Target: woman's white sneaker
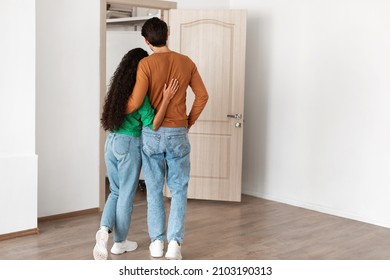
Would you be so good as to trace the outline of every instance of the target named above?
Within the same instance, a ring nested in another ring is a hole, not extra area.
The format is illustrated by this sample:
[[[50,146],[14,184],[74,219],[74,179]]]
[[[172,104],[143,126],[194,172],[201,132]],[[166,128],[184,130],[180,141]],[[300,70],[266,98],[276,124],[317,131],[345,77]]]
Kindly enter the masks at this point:
[[[163,255],[164,246],[164,242],[161,240],[155,240],[150,244],[149,248],[151,257],[158,258],[162,257]]]
[[[168,248],[165,256],[167,259],[174,260],[180,260],[182,259],[181,250],[181,246],[175,241],[173,240],[169,242]]]
[[[126,241],[119,242],[115,242],[112,248],[111,249],[111,253],[114,254],[122,254],[126,252],[134,251],[138,246],[137,242],[130,241],[128,240],[124,240]]]
[[[107,243],[109,235],[108,230],[104,228],[103,229],[99,229],[96,234],[96,244],[93,250],[93,255],[95,260],[107,260],[108,254],[107,247]]]

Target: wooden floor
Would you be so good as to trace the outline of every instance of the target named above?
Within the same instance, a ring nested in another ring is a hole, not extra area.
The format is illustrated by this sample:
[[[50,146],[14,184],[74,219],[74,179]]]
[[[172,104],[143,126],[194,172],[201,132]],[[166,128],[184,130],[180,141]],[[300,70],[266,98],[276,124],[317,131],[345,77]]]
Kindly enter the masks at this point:
[[[189,200],[188,205],[185,239],[182,250],[183,258],[189,260],[255,260],[259,259],[270,260],[379,260],[390,260],[390,229],[320,213],[304,209],[249,196],[243,196],[243,202],[237,203]],[[83,260],[93,259],[92,250],[95,244],[95,235],[100,219],[100,213],[52,221],[47,221],[39,224],[40,234],[0,241],[0,259],[7,260]],[[148,248],[149,244],[146,223],[146,203],[144,199],[138,199],[135,203],[133,218],[129,239],[137,241],[139,246],[136,251],[117,256],[109,254],[109,259],[117,260],[130,259],[144,260],[150,259]],[[109,250],[112,245],[112,237],[109,239]],[[169,199],[166,204],[168,210]]]

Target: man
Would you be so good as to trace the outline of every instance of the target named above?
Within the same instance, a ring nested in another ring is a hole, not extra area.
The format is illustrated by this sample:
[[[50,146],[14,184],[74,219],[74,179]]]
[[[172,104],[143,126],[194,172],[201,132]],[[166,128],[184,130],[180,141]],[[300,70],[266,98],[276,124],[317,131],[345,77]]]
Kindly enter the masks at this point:
[[[177,79],[179,83],[179,88],[176,94],[172,99],[168,107],[161,126],[156,132],[146,127],[142,131],[143,142],[142,155],[143,169],[147,190],[148,218],[147,216],[149,234],[151,241],[149,248],[152,257],[162,257],[164,250],[164,240],[168,239],[168,247],[165,257],[169,259],[182,259],[181,248],[183,242],[185,227],[185,218],[187,203],[187,190],[190,172],[190,145],[188,137],[188,131],[198,118],[208,101],[208,93],[193,61],[188,57],[172,51],[167,47],[168,29],[165,22],[156,17],[148,20],[144,23],[141,33],[153,54],[141,61],[138,68],[136,84],[127,106],[127,113],[134,112],[142,103],[147,92],[153,107],[158,111],[162,101],[162,95],[164,83],[168,83],[171,79]],[[166,232],[163,190],[165,179],[171,194],[171,201],[168,227]],[[186,110],[186,90],[189,85],[196,96],[188,117]]]

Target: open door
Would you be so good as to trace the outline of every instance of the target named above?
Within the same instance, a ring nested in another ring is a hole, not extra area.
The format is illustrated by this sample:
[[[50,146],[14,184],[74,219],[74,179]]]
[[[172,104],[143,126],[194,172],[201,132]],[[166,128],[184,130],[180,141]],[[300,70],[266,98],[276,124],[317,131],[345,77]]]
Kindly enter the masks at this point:
[[[246,36],[246,11],[242,10],[169,10],[169,21],[170,35],[168,39],[168,45],[170,49],[181,53],[190,57],[196,64],[209,93],[209,100],[199,119],[191,129],[189,133],[191,145],[191,174],[187,198],[229,201],[241,201],[241,187],[244,108],[245,60]],[[193,101],[193,93],[188,91],[187,109],[189,110]]]
[[[106,90],[106,21],[106,4],[117,4],[161,9],[161,17],[168,23],[170,30],[168,41],[169,48],[173,50],[189,56],[195,62],[209,92],[209,100],[204,111],[189,133],[192,148],[191,155],[191,175],[188,193],[188,198],[227,201],[241,201],[241,187],[244,111],[245,58],[246,36],[246,11],[242,10],[174,10],[177,2],[153,0],[101,0],[101,74],[101,104],[103,104]],[[104,159],[101,154],[100,161],[100,208],[103,209],[105,201],[105,176]],[[193,94],[188,92],[187,108],[190,108],[193,101]],[[100,135],[101,151],[103,148],[106,134],[102,131]],[[165,195],[170,196],[166,188]]]

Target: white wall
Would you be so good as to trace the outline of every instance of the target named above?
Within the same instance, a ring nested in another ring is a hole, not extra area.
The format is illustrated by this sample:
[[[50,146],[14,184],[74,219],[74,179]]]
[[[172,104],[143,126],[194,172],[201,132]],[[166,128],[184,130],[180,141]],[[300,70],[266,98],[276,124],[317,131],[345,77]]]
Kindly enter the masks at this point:
[[[15,232],[37,228],[37,157],[35,153],[35,5],[34,1],[12,0],[3,0],[0,11],[0,25],[3,26],[0,50],[0,123],[1,130],[0,138],[0,235]]]
[[[39,202],[38,216],[42,217],[99,207],[99,131],[100,123],[99,106],[99,10],[100,0],[87,0],[83,1],[69,0],[36,0],[37,12],[37,95],[36,99],[37,107],[36,121],[37,131],[37,152],[39,156],[38,193]],[[180,8],[228,8],[229,1],[225,0],[196,2],[187,0],[177,1]]]
[[[390,204],[386,201],[389,194],[390,176],[387,170],[390,162],[390,114],[386,107],[389,102],[389,82],[385,73],[389,73],[390,61],[388,50],[390,43],[388,32],[390,23],[386,13],[390,5],[385,1],[352,1],[258,0],[203,1],[177,0],[179,9],[209,9],[239,8],[248,10],[247,53],[243,185],[244,193],[384,226],[390,227]],[[37,0],[37,151],[40,158],[39,195],[39,217],[98,207],[98,163],[99,101],[98,76],[99,22],[99,0],[78,1],[58,0]]]
[[[100,0],[36,0],[37,10],[37,112],[36,116],[37,128],[37,151],[39,158],[39,199],[38,216],[41,217],[99,207],[99,107],[99,90]]]
[[[333,0],[314,1],[296,0],[292,1],[274,0],[230,0],[230,7],[248,9],[247,66],[243,181],[244,193],[379,225],[390,227],[390,171],[390,112],[388,108],[390,103],[390,33],[389,2],[379,0],[345,1]]]

